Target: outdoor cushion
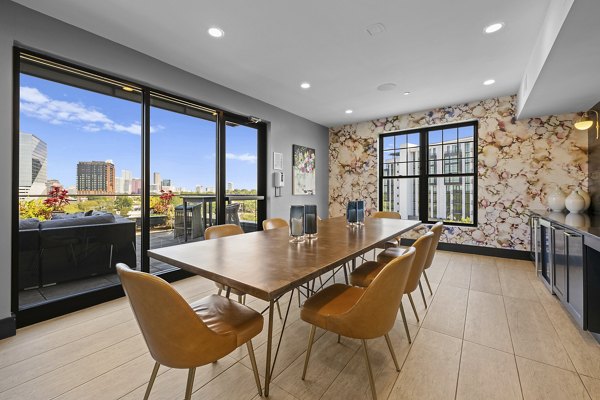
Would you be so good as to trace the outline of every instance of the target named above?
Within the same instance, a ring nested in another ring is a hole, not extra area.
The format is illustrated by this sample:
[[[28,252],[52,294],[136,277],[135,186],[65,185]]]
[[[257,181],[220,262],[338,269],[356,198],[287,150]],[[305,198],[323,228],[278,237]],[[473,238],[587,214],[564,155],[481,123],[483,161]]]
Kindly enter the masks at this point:
[[[24,230],[39,229],[40,221],[36,218],[31,218],[27,219],[19,220],[19,230]]]
[[[40,229],[42,230],[50,228],[71,227],[76,226],[92,225],[113,223],[115,222],[115,218],[113,214],[105,213],[101,215],[94,215],[87,217],[75,218],[63,219],[44,221],[40,223]]]

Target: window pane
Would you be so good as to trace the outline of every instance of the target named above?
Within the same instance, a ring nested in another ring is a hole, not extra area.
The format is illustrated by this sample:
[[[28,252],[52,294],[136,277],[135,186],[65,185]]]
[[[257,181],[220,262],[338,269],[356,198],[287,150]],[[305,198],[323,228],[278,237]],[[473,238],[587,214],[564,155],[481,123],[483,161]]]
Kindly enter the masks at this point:
[[[420,172],[419,163],[417,162],[412,162],[407,164],[407,174],[410,175],[418,175]]]
[[[455,158],[458,156],[458,147],[456,143],[452,143],[454,144],[445,144],[444,147],[444,152],[443,157],[444,159]]]
[[[383,154],[383,162],[386,163],[393,163],[394,161],[394,157],[395,151],[391,150],[393,151],[384,151]]]
[[[420,156],[420,144],[419,133],[414,133],[416,134],[412,134],[406,135],[407,139],[408,161],[418,161]]]
[[[396,176],[403,175],[407,175],[407,163],[396,163],[395,174]]]
[[[393,149],[394,147],[394,136],[385,136],[387,137],[383,137],[383,148],[384,150]]]
[[[390,163],[385,163],[387,164],[383,164],[383,176],[393,176],[394,174],[394,164]]]
[[[30,307],[50,301],[117,284],[115,263],[124,263],[134,269],[139,269],[140,237],[135,212],[141,203],[139,194],[131,191],[131,184],[135,177],[140,177],[141,149],[141,94],[135,91],[127,92],[103,82],[82,79],[70,74],[22,61],[21,68],[32,73],[20,73],[19,158],[18,176],[19,194],[19,220],[33,219],[19,224],[19,307]]]
[[[437,178],[429,178],[428,197],[428,208],[430,213],[429,218],[431,221],[438,220],[449,222],[471,224],[474,219],[473,212],[474,208],[473,177],[467,177],[446,178],[441,177]]]
[[[399,178],[397,179],[384,179],[382,183],[383,187],[383,210],[399,212],[403,219],[408,219],[419,220],[418,212],[419,206],[419,187],[418,178]]]
[[[469,140],[473,141],[474,135],[474,127],[472,126],[465,126],[467,127],[462,127],[458,128],[458,136],[461,141],[464,140]]]
[[[433,130],[429,132],[428,140],[430,146],[443,143],[442,142],[442,130]]]
[[[448,129],[444,129],[443,132],[443,139],[444,143],[451,142],[456,142],[458,138],[458,129],[456,128],[452,128]]]
[[[151,99],[150,117],[151,125],[161,127],[150,131],[150,167],[151,171],[150,184],[150,249],[165,247],[184,243],[186,236],[188,241],[202,240],[205,227],[214,221],[216,215],[215,194],[216,165],[215,160],[216,138],[216,124],[214,116],[181,104],[153,95]],[[150,258],[150,272],[155,273],[176,268],[172,266]],[[183,207],[183,195],[196,197],[189,199],[185,211]]]
[[[256,128],[243,125],[228,123],[226,127],[226,194],[239,196],[237,200],[230,201],[226,209],[226,223],[239,223],[244,232],[257,231],[258,216],[257,212],[258,204],[257,200],[242,200],[242,196],[256,196],[258,185],[257,155],[258,143],[258,133]]]

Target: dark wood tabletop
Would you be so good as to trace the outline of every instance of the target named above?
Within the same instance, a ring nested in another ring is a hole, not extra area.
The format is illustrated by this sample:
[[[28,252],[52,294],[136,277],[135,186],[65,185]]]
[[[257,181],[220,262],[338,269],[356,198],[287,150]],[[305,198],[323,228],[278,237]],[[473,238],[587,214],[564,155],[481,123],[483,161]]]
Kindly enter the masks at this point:
[[[353,259],[381,243],[396,237],[420,225],[421,221],[374,218],[366,218],[364,226],[358,227],[348,227],[344,216],[319,221],[317,238],[308,240],[302,243],[290,243],[289,230],[285,228],[256,232],[210,240],[167,247],[148,251],[148,256],[190,272],[199,275],[267,301],[272,300],[333,268]]]

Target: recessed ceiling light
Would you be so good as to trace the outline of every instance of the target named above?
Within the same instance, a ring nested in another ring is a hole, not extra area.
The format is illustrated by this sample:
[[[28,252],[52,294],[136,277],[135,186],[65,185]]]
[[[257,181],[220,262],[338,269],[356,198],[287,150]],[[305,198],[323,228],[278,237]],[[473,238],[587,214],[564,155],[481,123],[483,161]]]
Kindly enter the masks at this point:
[[[493,79],[489,79],[483,82],[483,84],[487,86],[491,85],[495,83],[495,80]]]
[[[382,91],[390,91],[396,88],[397,85],[394,83],[388,82],[390,83],[385,83],[378,86],[377,89],[377,90]]]
[[[300,87],[303,89],[309,89],[311,86],[312,85],[308,82],[304,82],[300,84]]]
[[[216,38],[220,38],[224,36],[224,31],[221,29],[217,27],[212,27],[208,29],[208,31],[209,35]]]
[[[352,114],[353,112],[353,110],[349,109],[348,109],[344,112],[347,114]]]
[[[504,23],[502,22],[498,22],[489,25],[484,28],[484,33],[489,34],[496,32],[500,30],[504,27]]]
[[[411,94],[411,92],[407,91],[402,94],[406,96],[407,96]]]

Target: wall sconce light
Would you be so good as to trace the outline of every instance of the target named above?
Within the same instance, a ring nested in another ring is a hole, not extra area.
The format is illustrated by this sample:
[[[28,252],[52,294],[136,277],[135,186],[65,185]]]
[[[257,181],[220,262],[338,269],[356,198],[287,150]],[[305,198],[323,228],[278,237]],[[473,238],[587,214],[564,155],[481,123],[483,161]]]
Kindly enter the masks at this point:
[[[593,126],[594,122],[589,116],[587,111],[582,116],[574,125],[576,129],[581,130],[587,130]],[[590,110],[590,111],[595,113],[596,115],[596,139],[599,139],[600,128],[599,123],[599,115],[598,111],[594,110]]]

